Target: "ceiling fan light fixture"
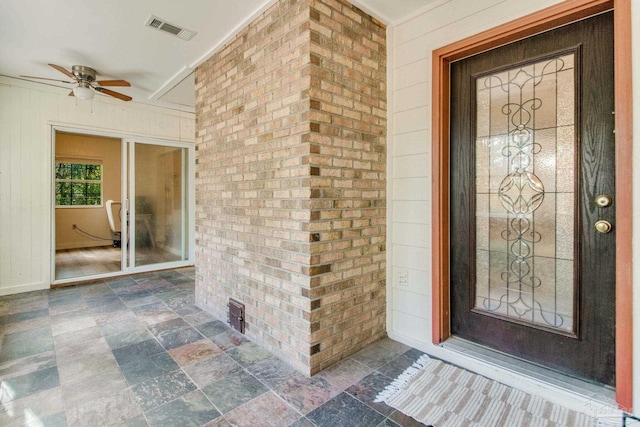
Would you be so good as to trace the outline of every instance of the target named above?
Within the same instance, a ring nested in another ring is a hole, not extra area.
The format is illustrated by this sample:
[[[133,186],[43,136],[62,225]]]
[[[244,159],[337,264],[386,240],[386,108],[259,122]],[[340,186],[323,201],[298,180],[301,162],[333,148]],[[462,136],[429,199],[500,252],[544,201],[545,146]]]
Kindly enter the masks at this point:
[[[73,90],[74,95],[79,99],[84,100],[88,100],[93,99],[94,95],[94,91],[90,88],[86,86],[81,85],[76,87]]]

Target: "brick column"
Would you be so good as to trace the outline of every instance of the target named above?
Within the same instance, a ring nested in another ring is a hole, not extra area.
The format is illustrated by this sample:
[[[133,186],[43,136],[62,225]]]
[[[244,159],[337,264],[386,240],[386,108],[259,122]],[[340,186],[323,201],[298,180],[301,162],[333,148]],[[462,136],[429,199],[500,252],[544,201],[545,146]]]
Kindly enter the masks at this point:
[[[385,336],[386,96],[386,46],[384,26],[344,0],[280,0],[239,33],[234,39],[196,70],[196,141],[197,145],[196,210],[196,303],[224,320],[229,297],[245,302],[247,335],[306,374],[313,374]]]

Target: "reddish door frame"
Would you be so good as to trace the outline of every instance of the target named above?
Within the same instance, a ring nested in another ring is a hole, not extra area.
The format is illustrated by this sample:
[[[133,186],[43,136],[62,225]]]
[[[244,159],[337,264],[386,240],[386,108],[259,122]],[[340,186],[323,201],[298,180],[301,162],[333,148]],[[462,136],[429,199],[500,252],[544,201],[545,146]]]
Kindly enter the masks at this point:
[[[630,186],[632,182],[632,155],[631,32],[631,0],[567,0],[558,4],[433,51],[432,74],[432,171],[433,175],[432,240],[433,250],[432,271],[432,342],[438,345],[450,336],[449,247],[449,68],[450,62],[550,29],[609,10],[614,9],[614,62],[616,82],[626,83],[615,85],[616,171],[616,182],[629,184],[616,186],[616,229],[625,231],[616,234],[616,400],[621,409],[632,412],[632,197]]]

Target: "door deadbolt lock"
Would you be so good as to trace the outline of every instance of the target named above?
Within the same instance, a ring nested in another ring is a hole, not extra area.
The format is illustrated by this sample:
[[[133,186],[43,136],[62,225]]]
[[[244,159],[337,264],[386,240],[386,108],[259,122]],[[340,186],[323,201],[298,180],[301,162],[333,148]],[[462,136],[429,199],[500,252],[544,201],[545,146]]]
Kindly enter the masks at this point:
[[[612,224],[609,222],[605,220],[598,220],[594,225],[595,228],[597,232],[604,234],[609,233],[612,229]]]
[[[612,198],[607,195],[603,194],[595,197],[595,204],[599,207],[603,208],[606,207],[611,206],[612,202]]]

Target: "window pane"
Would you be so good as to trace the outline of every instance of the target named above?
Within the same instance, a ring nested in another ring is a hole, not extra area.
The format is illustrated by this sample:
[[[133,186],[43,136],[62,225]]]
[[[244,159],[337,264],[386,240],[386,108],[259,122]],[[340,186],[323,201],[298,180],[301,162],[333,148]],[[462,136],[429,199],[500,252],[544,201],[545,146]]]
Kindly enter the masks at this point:
[[[87,184],[83,183],[72,183],[72,205],[86,205],[86,196]]]
[[[71,171],[70,164],[66,163],[57,163],[56,166],[56,179],[70,179],[71,175]]]
[[[101,165],[87,165],[86,170],[86,179],[91,180],[100,180],[101,178]]]
[[[101,185],[97,183],[88,183],[87,186],[86,195],[89,197],[95,197],[99,198],[101,194]]]
[[[79,164],[72,164],[71,167],[71,179],[83,179],[83,169],[84,169],[83,165]]]
[[[101,205],[102,169],[102,165],[96,164],[74,163],[56,163],[56,204],[59,206],[90,206]]]

